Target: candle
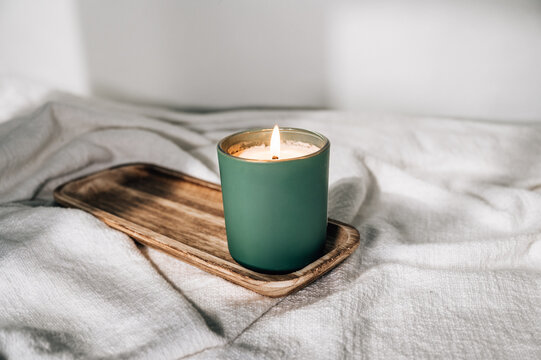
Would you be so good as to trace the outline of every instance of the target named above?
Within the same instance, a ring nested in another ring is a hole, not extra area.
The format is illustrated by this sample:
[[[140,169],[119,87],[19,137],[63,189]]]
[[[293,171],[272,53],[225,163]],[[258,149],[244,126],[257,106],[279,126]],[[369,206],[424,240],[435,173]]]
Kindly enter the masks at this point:
[[[279,129],[278,125],[275,125],[271,136],[270,145],[261,144],[253,146],[240,150],[232,154],[235,156],[246,159],[261,160],[269,160],[290,159],[305,156],[318,151],[320,148],[312,144],[299,141],[287,141],[281,142]]]
[[[280,130],[276,125],[274,129],[255,129],[233,134],[221,140],[217,146],[228,246],[231,257],[243,266],[256,271],[270,273],[285,273],[294,271],[302,268],[321,256],[326,239],[328,183],[329,141],[322,135],[302,129],[285,128]]]

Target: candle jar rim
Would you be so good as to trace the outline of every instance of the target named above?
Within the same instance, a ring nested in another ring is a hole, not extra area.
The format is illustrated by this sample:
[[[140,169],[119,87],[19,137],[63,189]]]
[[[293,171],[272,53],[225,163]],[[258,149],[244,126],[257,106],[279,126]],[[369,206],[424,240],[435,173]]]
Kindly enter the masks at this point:
[[[273,129],[271,128],[254,128],[237,132],[227,136],[218,142],[217,147],[219,152],[238,161],[261,163],[272,163],[292,161],[304,159],[316,156],[322,153],[330,147],[330,142],[327,137],[317,132],[304,129],[288,127],[280,127],[280,134],[297,133],[302,134],[308,137],[310,136],[322,142],[321,147],[311,142],[310,144],[320,147],[317,151],[306,155],[292,158],[267,160],[242,158],[232,154],[227,150],[232,146],[238,144],[243,141],[240,138],[238,142],[231,143],[235,138],[241,135],[248,135],[262,133],[272,133]],[[264,141],[260,141],[259,145],[266,143]],[[270,142],[270,136],[268,138]]]

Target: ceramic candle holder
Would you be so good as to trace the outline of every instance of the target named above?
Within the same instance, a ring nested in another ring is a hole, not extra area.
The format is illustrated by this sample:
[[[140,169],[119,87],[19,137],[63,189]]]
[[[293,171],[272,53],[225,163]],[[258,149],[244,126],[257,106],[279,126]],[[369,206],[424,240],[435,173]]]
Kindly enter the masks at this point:
[[[228,244],[231,256],[240,264],[255,271],[270,273],[285,273],[294,271],[302,268],[321,256],[326,239],[329,159],[330,144],[327,138],[319,134],[302,129],[284,128],[279,131],[283,142],[302,142],[315,145],[320,149],[305,156],[287,159],[269,160],[256,160],[240,158],[234,155],[246,148],[263,144],[269,145],[272,129],[259,129],[236,133],[221,140],[217,146]]]

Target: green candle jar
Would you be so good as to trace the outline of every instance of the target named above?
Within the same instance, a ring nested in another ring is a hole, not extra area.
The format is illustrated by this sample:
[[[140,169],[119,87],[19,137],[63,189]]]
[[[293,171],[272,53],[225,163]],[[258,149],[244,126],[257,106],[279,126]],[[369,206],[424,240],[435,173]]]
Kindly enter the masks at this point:
[[[255,271],[270,273],[286,273],[300,269],[317,259],[322,253],[326,238],[329,158],[330,144],[327,138],[322,135],[302,129],[286,128],[280,130],[282,153],[288,153],[288,144],[303,144],[311,146],[315,151],[303,156],[281,159],[279,155],[268,160],[248,159],[238,156],[244,151],[258,147],[265,151],[265,146],[270,146],[272,129],[257,129],[233,134],[221,140],[217,146],[228,244],[231,256],[240,264]]]

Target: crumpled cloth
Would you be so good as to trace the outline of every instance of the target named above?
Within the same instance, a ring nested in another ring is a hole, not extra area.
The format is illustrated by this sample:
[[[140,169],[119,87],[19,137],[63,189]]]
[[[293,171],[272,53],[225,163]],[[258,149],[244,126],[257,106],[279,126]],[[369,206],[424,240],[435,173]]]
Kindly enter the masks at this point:
[[[539,359],[541,354],[541,125],[495,124],[447,119],[316,111],[237,111],[206,114],[189,114],[58,95],[53,100],[0,124],[0,359],[81,358],[224,359],[328,359],[339,358],[374,359],[402,358]],[[215,144],[223,136],[249,127],[270,127],[275,124],[305,128],[325,134],[331,142],[329,217],[356,225],[361,235],[361,244],[353,255],[331,272],[299,292],[277,300],[264,297],[145,246],[138,245],[126,235],[110,228],[86,212],[54,206],[52,194],[55,187],[76,177],[119,164],[133,162],[154,163],[211,181],[219,182]]]

